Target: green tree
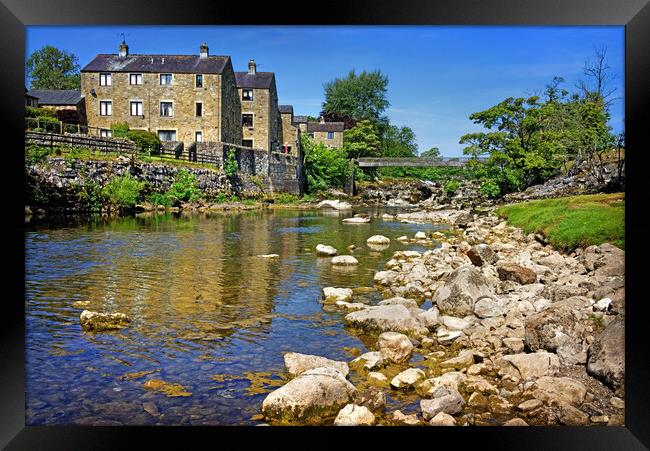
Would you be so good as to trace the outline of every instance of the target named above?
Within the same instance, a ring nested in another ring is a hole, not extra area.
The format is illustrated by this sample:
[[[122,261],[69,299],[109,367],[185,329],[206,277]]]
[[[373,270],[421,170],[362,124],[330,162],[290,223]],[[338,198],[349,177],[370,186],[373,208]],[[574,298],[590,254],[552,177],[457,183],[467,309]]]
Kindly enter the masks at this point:
[[[350,165],[347,154],[344,149],[336,148],[328,148],[321,143],[316,143],[306,135],[302,135],[301,141],[305,154],[305,159],[304,164],[307,177],[308,187],[308,192],[313,193],[320,191],[324,191],[332,187],[343,187],[350,175]]]
[[[389,104],[386,98],[388,78],[378,70],[370,72],[363,71],[358,75],[352,69],[346,77],[333,80],[324,85],[325,99],[322,110],[324,115],[336,114],[356,120],[370,119],[378,120]]]
[[[428,150],[423,152],[419,155],[420,158],[429,159],[433,159],[437,160],[442,158],[438,147],[433,147]]]
[[[349,158],[372,157],[381,156],[380,144],[381,144],[377,127],[372,121],[365,119],[358,122],[356,126],[351,129],[344,132],[344,148]]]
[[[415,134],[412,129],[406,126],[400,127],[389,125],[384,132],[381,141],[381,155],[387,157],[413,157],[417,155],[418,146],[417,145]]]
[[[32,53],[26,62],[26,76],[31,81],[30,85],[32,89],[80,89],[80,78],[78,61],[77,57],[73,54],[48,45]]]

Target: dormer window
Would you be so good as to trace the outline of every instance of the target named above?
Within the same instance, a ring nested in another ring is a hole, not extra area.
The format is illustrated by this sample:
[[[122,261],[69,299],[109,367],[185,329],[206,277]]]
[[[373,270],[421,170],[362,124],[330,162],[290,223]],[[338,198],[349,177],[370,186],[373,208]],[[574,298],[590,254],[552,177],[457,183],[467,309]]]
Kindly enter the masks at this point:
[[[130,85],[142,85],[142,74],[130,74],[129,77],[129,81]]]
[[[111,73],[101,73],[100,72],[99,81],[100,86],[111,86]]]
[[[166,85],[164,86],[172,85],[173,80],[172,78],[172,74],[160,74],[160,85]]]

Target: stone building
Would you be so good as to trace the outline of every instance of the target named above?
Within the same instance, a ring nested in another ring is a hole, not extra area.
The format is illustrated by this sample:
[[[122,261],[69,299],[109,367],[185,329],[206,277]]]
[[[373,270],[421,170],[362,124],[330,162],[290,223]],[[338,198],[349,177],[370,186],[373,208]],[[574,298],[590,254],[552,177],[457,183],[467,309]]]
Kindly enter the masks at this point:
[[[26,92],[26,97],[36,98],[37,107],[52,109],[50,110],[70,110],[77,111],[82,119],[85,115],[85,103],[81,90],[38,90],[34,89]]]
[[[229,56],[210,56],[207,44],[201,44],[198,55],[129,54],[129,47],[123,41],[117,54],[99,54],[81,70],[81,92],[85,99],[88,126],[100,128],[102,136],[110,136],[111,125],[118,123],[127,123],[131,129],[140,129],[154,132],[164,141],[181,141],[186,144],[203,141],[216,141],[240,144],[242,139],[241,116],[241,105],[237,91],[233,66]]]
[[[307,133],[307,124],[309,120],[308,116],[300,115],[295,115],[293,121],[294,124],[299,127],[300,131],[303,133]]]
[[[344,122],[325,122],[323,117],[321,117],[319,122],[308,122],[306,128],[308,135],[317,143],[323,143],[326,147],[339,148],[343,146],[343,142]]]
[[[301,131],[298,125],[294,123],[293,107],[290,105],[279,105],[279,109],[281,120],[282,151],[290,154],[297,155],[299,152]]]
[[[245,146],[274,151],[280,151],[283,146],[280,116],[275,78],[275,74],[271,72],[257,72],[255,61],[251,59],[248,64],[248,72],[235,72],[236,82],[241,104],[241,116],[240,120],[242,135],[241,144]]]

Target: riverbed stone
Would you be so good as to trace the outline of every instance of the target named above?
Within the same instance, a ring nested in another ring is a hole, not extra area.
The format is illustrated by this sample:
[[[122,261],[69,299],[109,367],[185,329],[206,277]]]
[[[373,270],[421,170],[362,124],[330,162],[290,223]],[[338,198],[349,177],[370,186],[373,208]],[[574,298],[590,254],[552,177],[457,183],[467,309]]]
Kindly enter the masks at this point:
[[[420,422],[416,414],[411,414],[407,415],[403,413],[399,410],[395,410],[392,415],[392,421],[398,424],[412,426],[418,425]]]
[[[368,373],[368,380],[373,383],[383,385],[388,384],[388,379],[383,373],[374,371]]]
[[[295,377],[309,370],[317,368],[332,368],[338,370],[344,377],[348,375],[349,371],[348,364],[345,362],[332,360],[324,357],[313,355],[302,354],[294,352],[290,352],[283,355],[286,372],[292,377]]]
[[[383,411],[386,406],[386,395],[382,390],[372,387],[358,394],[356,398],[355,404],[366,407],[373,413]]]
[[[130,324],[131,320],[125,313],[103,313],[85,310],[80,315],[80,322],[81,326],[84,331],[97,332],[122,329]]]
[[[625,380],[625,340],[624,317],[617,316],[613,321],[609,323],[603,331],[590,346],[588,350],[587,371],[590,375],[600,380],[611,387],[617,389],[624,386]]]
[[[404,334],[396,332],[385,332],[379,335],[377,344],[382,355],[386,361],[396,363],[407,362],[410,358],[413,351],[414,347],[409,338]]]
[[[452,416],[442,411],[434,416],[428,423],[432,426],[456,426],[456,419]]]
[[[496,296],[486,296],[488,297],[483,297],[477,300],[474,306],[474,314],[480,318],[485,318],[505,315],[507,312],[507,308],[505,302]]]
[[[337,415],[341,408],[350,403],[356,395],[357,390],[345,377],[340,371],[332,368],[316,368],[307,371],[271,393],[265,398],[262,404],[262,412],[267,419],[290,423],[322,424],[325,419]]]
[[[344,408],[340,410],[334,422],[334,426],[369,426],[374,424],[376,419],[374,415],[367,407],[354,404],[347,404]]]
[[[506,355],[500,358],[497,363],[499,374],[503,376],[510,375],[524,380],[535,379],[544,376],[554,375],[559,368],[560,364],[558,357],[554,354],[543,351],[534,353],[525,353]]]
[[[316,249],[317,255],[326,256],[333,256],[337,255],[337,251],[334,247],[327,245],[321,244],[317,244]]]
[[[331,264],[335,266],[354,266],[358,264],[358,260],[353,256],[349,255],[339,255],[341,256],[336,256],[331,259]]]
[[[427,238],[427,236],[425,232],[419,231],[415,233],[414,238],[417,240],[426,240]]]
[[[351,218],[346,218],[342,220],[343,223],[350,224],[363,224],[371,222],[370,218],[364,217],[353,217]]]
[[[389,238],[382,235],[373,235],[367,239],[367,243],[369,244],[382,245],[386,245],[390,244],[390,240]]]
[[[381,368],[385,365],[384,356],[378,351],[370,351],[372,352],[367,352],[354,359],[350,364],[357,365],[362,365],[367,370],[375,370]]]
[[[424,399],[420,401],[420,407],[424,418],[427,422],[434,417],[440,412],[442,412],[453,415],[461,411],[465,403],[463,398],[458,391],[448,387],[442,387],[433,392],[434,399]]]
[[[503,426],[528,426],[528,423],[522,419],[517,417],[515,417],[503,423]]]
[[[553,377],[543,376],[536,380],[533,386],[533,396],[537,399],[544,402],[549,403],[553,402],[558,404],[562,402],[577,406],[584,402],[587,391],[585,385],[578,381],[567,377]]]
[[[533,270],[514,263],[505,263],[497,266],[497,271],[500,279],[504,281],[513,281],[523,285],[535,283],[537,280],[537,275]]]
[[[337,210],[345,210],[350,209],[353,207],[348,202],[337,200],[323,200],[317,204],[318,209],[319,208],[331,208]]]
[[[410,368],[404,371],[403,371],[397,375],[392,379],[390,384],[392,388],[397,389],[410,389],[415,387],[418,383],[426,378],[424,371],[418,368]]]
[[[477,300],[491,294],[490,285],[486,278],[472,265],[463,265],[452,272],[443,286],[437,289],[431,301],[437,305],[441,313],[458,316],[472,314],[474,306]]]
[[[476,266],[483,266],[484,264],[493,265],[497,262],[498,258],[495,252],[491,249],[489,245],[483,243],[472,247],[467,251],[467,255],[471,262]]]
[[[386,332],[389,331],[399,332],[407,334],[414,334],[427,335],[428,329],[416,318],[410,312],[404,305],[384,305],[382,306],[371,306],[361,310],[350,313],[345,316],[345,321],[351,325],[357,327],[370,331]]]
[[[323,295],[326,300],[341,301],[347,301],[352,299],[353,292],[352,289],[348,288],[324,287],[323,290]]]

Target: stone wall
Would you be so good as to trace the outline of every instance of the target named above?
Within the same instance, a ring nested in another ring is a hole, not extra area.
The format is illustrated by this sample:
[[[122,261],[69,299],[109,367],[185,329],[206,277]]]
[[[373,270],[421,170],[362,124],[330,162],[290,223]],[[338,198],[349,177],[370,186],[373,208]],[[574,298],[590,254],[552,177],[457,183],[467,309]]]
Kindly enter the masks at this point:
[[[334,139],[327,139],[328,132],[313,132],[313,138],[314,142],[318,143],[322,143],[328,147],[339,148],[343,147],[343,132],[334,132]]]

